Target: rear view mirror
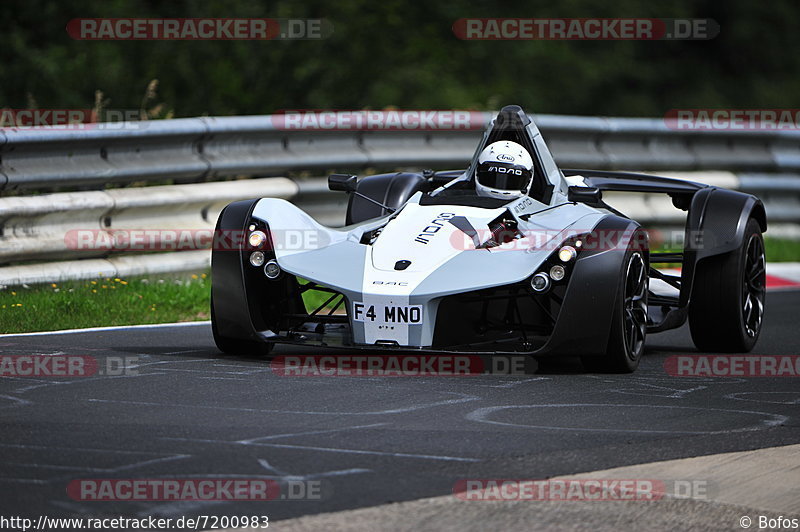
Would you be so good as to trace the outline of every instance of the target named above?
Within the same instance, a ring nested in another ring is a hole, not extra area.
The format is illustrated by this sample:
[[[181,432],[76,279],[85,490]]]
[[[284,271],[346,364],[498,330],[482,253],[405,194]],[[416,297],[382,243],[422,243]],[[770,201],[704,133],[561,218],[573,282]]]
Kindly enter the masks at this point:
[[[576,186],[568,186],[568,201],[588,204],[593,205],[600,204],[602,201],[602,191],[596,187]]]
[[[331,191],[341,191],[349,193],[355,191],[356,189],[357,176],[349,174],[331,174],[328,179],[328,186]]]

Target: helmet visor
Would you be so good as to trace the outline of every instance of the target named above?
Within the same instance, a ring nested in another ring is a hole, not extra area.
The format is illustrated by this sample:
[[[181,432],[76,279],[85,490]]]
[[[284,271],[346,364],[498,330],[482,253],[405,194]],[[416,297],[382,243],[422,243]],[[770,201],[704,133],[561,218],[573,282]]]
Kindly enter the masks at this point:
[[[522,166],[509,163],[486,162],[479,165],[476,174],[478,182],[484,186],[499,190],[518,191],[526,191],[532,177],[532,171]]]

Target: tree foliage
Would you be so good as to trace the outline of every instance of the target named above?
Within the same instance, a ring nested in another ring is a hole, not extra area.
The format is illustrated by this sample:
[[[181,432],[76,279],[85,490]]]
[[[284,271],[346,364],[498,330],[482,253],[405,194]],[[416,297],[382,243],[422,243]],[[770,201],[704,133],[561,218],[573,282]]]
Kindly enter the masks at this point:
[[[177,116],[262,114],[284,109],[355,109],[393,106],[409,109],[452,108],[495,109],[506,103],[518,103],[537,113],[633,116],[663,116],[668,109],[723,107],[743,108],[800,107],[800,58],[791,51],[800,49],[800,33],[793,28],[800,6],[791,0],[764,2],[745,0],[666,0],[658,2],[582,0],[512,2],[495,0],[449,0],[440,2],[400,0],[276,1],[130,0],[5,0],[0,7],[0,55],[3,67],[0,89],[0,107],[91,108],[99,89],[116,109],[138,109],[151,79],[158,79],[158,99]],[[613,17],[714,18],[722,28],[718,37],[707,41],[467,41],[456,39],[450,27],[460,17]],[[71,39],[64,28],[70,19],[85,17],[246,17],[327,18],[336,29],[330,39],[302,41],[80,41]]]

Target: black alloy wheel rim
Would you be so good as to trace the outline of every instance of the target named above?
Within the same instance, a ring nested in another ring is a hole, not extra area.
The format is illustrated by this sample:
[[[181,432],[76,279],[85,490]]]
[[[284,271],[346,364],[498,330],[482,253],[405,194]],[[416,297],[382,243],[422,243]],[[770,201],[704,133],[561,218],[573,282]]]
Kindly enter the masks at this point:
[[[763,242],[759,236],[755,234],[750,237],[747,245],[744,270],[744,278],[742,286],[743,293],[742,304],[744,325],[746,334],[751,338],[756,337],[760,331],[763,317],[766,286],[765,256]]]
[[[647,300],[648,278],[644,261],[642,256],[639,252],[632,254],[628,262],[626,273],[623,311],[625,344],[628,357],[634,360],[643,347],[645,341],[647,322]]]

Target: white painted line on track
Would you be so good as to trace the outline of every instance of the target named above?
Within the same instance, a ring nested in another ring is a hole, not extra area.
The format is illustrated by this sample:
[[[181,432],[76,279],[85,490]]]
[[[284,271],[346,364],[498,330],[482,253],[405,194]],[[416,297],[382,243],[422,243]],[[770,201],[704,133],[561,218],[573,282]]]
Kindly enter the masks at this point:
[[[192,322],[183,322],[135,325],[115,326],[85,328],[61,330],[21,333],[0,334],[0,338],[11,337],[56,335],[84,333],[87,332],[98,332],[124,330],[131,330],[174,327],[209,326],[211,321],[194,321]]]

